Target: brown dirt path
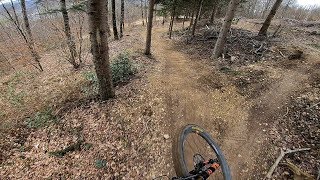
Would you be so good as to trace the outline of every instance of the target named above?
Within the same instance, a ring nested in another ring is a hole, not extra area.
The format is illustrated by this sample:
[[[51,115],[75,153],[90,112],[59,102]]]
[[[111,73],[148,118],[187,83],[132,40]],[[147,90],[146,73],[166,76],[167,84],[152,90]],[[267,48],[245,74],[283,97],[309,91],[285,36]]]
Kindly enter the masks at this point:
[[[248,99],[238,93],[237,88],[227,79],[226,75],[219,72],[212,67],[201,61],[193,59],[185,53],[177,51],[175,47],[174,42],[164,37],[165,28],[158,27],[154,30],[153,47],[155,59],[160,62],[156,67],[156,72],[151,74],[149,80],[151,88],[155,94],[161,94],[164,99],[166,111],[164,126],[167,133],[174,136],[177,131],[181,127],[191,123],[197,124],[203,127],[210,132],[213,137],[221,147],[228,161],[234,179],[258,179],[263,178],[270,165],[271,161],[277,153],[276,147],[271,144],[269,136],[270,125],[276,120],[283,117],[283,109],[289,101],[291,95],[303,87],[304,82],[309,78],[305,70],[293,69],[295,70],[286,70],[281,68],[267,67],[261,67],[272,77],[278,77],[270,86],[267,91],[261,93],[259,97],[252,99]],[[167,157],[170,157],[167,161],[171,161],[171,150],[166,149]],[[253,69],[260,68],[258,64],[252,66]],[[306,67],[301,69],[307,69],[311,66]],[[168,165],[173,162],[167,162]]]
[[[256,150],[257,145],[252,145],[256,142],[247,141],[249,136],[248,121],[250,104],[246,102],[245,98],[237,93],[236,88],[229,84],[225,84],[222,89],[210,87],[215,79],[219,82],[228,82],[222,75],[217,72],[210,67],[200,63],[191,59],[184,53],[174,50],[172,41],[162,37],[163,33],[165,29],[159,28],[155,30],[153,42],[154,57],[160,61],[156,73],[150,77],[150,83],[155,93],[160,93],[165,97],[166,109],[166,131],[173,136],[179,128],[187,124],[194,123],[203,127],[212,134],[213,138],[217,140],[226,156],[234,177],[241,177],[241,171],[248,172],[250,167],[254,162],[255,156],[260,153]]]

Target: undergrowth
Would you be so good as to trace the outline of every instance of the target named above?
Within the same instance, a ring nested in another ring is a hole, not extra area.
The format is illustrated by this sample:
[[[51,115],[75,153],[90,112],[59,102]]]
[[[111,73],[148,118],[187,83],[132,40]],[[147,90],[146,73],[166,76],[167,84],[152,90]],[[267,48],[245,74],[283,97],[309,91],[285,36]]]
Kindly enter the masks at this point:
[[[130,79],[137,71],[135,66],[132,62],[131,57],[129,53],[125,52],[126,53],[121,53],[112,61],[110,66],[111,68],[113,85],[116,86],[123,84],[128,83]],[[91,71],[86,71],[88,72],[83,73],[85,80],[89,82],[88,86],[83,87],[82,90],[86,95],[98,94],[98,80],[95,72]]]
[[[317,49],[320,49],[320,44],[308,44],[311,46]]]
[[[132,63],[130,57],[129,53],[121,53],[112,61],[111,65],[112,75],[112,79],[115,86],[121,84],[121,83],[125,83],[129,81],[130,77],[136,73],[136,69]]]
[[[18,72],[14,74],[14,75],[10,80],[6,82],[7,84],[6,100],[7,98],[12,106],[13,105],[15,107],[20,107],[24,106],[24,102],[25,92],[23,91],[19,91],[17,87],[17,85],[21,82],[24,75],[22,72]]]
[[[30,128],[39,129],[37,128],[45,127],[53,123],[57,123],[58,122],[58,118],[54,115],[51,109],[45,109],[45,110],[37,112],[34,116],[35,117],[29,118],[26,120],[26,124],[29,129]]]

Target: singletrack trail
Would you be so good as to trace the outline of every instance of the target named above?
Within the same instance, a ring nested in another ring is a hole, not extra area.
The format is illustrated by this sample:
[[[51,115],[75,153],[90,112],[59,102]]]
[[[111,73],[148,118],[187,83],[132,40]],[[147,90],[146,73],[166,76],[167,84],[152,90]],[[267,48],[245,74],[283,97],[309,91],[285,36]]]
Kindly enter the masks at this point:
[[[175,50],[172,40],[162,37],[167,30],[164,28],[155,28],[153,40],[153,53],[155,58],[160,62],[156,67],[156,72],[149,77],[150,85],[155,94],[161,93],[162,97],[165,97],[166,114],[164,119],[164,130],[173,137],[181,127],[191,123],[199,125],[206,129],[220,145],[226,157],[234,177],[238,179],[249,177],[249,171],[254,172],[254,165],[256,156],[259,155],[259,148],[260,144],[255,142],[259,140],[259,134],[250,134],[248,119],[249,115],[250,104],[246,102],[244,97],[238,94],[235,87],[226,83],[222,89],[216,88],[212,88],[213,80],[217,79],[222,83],[228,82],[225,77],[200,61],[191,59],[185,54]]]

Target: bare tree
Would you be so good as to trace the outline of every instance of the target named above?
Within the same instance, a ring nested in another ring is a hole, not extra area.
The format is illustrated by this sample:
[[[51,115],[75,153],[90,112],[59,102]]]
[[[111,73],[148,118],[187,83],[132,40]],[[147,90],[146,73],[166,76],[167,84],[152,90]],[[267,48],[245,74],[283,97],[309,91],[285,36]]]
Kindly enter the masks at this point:
[[[210,21],[210,24],[213,24],[214,20],[217,10],[217,3],[218,5],[217,1],[219,0],[213,0],[213,5],[211,13],[210,19],[209,23]]]
[[[192,9],[192,12],[190,20],[189,29],[190,30],[193,25],[194,19],[194,9]]]
[[[151,38],[152,34],[153,15],[155,0],[149,0],[149,9],[148,20],[147,31],[146,46],[145,53],[146,55],[150,55],[151,53],[151,42],[152,36]]]
[[[40,71],[43,71],[43,69],[40,63],[40,60],[41,58],[37,52],[36,52],[33,38],[32,33],[30,27],[29,20],[27,14],[26,8],[25,1],[20,1],[21,8],[23,16],[24,24],[24,26],[25,32],[22,28],[19,19],[17,15],[16,9],[15,9],[13,1],[11,0],[11,7],[13,11],[13,15],[11,15],[11,14],[4,4],[1,2],[3,8],[8,16],[9,17],[4,16],[11,22],[12,22],[16,30],[21,37],[22,37],[26,44],[30,52],[32,57],[34,60],[36,64],[32,63],[30,64]],[[12,39],[11,34],[5,31],[9,38]],[[0,22],[0,26],[3,28],[4,28],[2,24]]]
[[[229,3],[228,7],[224,20],[222,27],[220,31],[219,36],[215,45],[215,47],[213,53],[213,58],[217,58],[221,56],[224,47],[228,32],[229,32],[233,18],[234,18],[235,12],[240,2],[240,0],[231,0]]]
[[[43,71],[42,65],[40,64],[40,60],[41,58],[35,49],[35,47],[32,33],[30,27],[29,20],[27,14],[25,0],[20,0],[20,2],[23,18],[24,23],[27,36],[24,35],[24,34],[21,29],[21,35],[24,37],[25,41],[26,42],[29,49],[34,60],[34,61],[38,64],[33,66],[35,67],[41,71]],[[19,23],[18,20],[18,18],[14,9],[14,13],[16,17],[17,23]],[[13,7],[15,6],[13,5],[12,5]],[[12,1],[11,2],[12,4]]]
[[[109,60],[109,55],[108,38],[106,17],[107,15],[106,7],[107,5],[105,0],[89,0],[88,3],[89,26],[90,32],[90,39],[92,48],[93,60],[95,66],[95,70],[97,75],[99,87],[99,92],[101,100],[106,100],[113,97],[115,95],[113,86]]]
[[[145,25],[144,18],[144,13],[143,0],[140,0],[141,5],[140,3],[141,7],[141,11],[142,23],[143,27]]]
[[[73,35],[72,37],[71,29],[69,23],[69,18],[66,6],[66,1],[64,0],[60,0],[60,9],[63,17],[64,25],[64,32],[67,39],[67,43],[69,50],[70,54],[70,58],[68,60],[73,66],[75,69],[79,68],[79,64],[76,62],[77,54],[76,45],[74,39]]]
[[[124,4],[124,0],[121,0],[121,11],[120,26],[120,38],[124,37],[123,36],[124,22],[124,11],[125,7]]]
[[[282,0],[276,0],[276,1],[273,6],[268,16],[263,24],[263,25],[260,30],[258,35],[261,36],[267,36],[267,31],[270,25],[272,20],[276,13],[282,2]]]
[[[111,36],[111,32],[109,24],[109,16],[106,16],[107,26],[107,31],[109,36]],[[108,0],[106,0],[107,7],[106,8],[107,14],[109,14],[109,11],[108,6],[109,8],[108,4]]]
[[[117,27],[116,13],[115,4],[115,0],[111,0],[112,12],[112,17],[113,27],[114,39],[117,40],[119,39]]]
[[[173,3],[171,15],[171,19],[169,27],[169,39],[171,39],[172,35],[173,26],[176,13],[176,0],[173,0]]]
[[[201,12],[202,6],[204,0],[200,0],[197,10],[196,19],[195,17],[194,23],[192,27],[192,35],[191,33],[192,37],[194,37],[195,31],[197,24],[197,23],[199,20]]]
[[[182,28],[183,30],[185,27],[185,22],[187,18],[187,13],[185,13],[185,15],[183,16],[183,20],[182,25],[183,23]],[[186,10],[185,9],[185,11],[186,11]]]
[[[145,13],[145,17],[146,25],[148,22],[148,18],[147,5],[147,1],[149,0],[144,0],[144,7]]]

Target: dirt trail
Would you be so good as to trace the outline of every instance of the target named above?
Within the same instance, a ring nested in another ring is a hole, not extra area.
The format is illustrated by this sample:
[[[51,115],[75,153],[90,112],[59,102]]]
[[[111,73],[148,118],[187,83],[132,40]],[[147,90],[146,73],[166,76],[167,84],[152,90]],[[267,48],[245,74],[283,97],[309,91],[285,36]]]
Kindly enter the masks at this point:
[[[154,56],[160,62],[156,67],[156,72],[151,74],[149,78],[151,88],[155,94],[159,94],[166,99],[164,101],[166,109],[165,122],[163,122],[166,131],[173,137],[182,126],[192,123],[200,125],[210,132],[213,137],[220,145],[226,157],[232,172],[233,179],[258,179],[263,177],[270,162],[263,156],[276,147],[265,148],[267,142],[269,144],[269,125],[275,119],[283,117],[283,109],[292,94],[303,86],[304,81],[308,78],[304,70],[301,74],[300,70],[286,70],[269,67],[267,70],[272,76],[277,76],[278,80],[273,83],[268,90],[264,92],[258,97],[250,100],[239,94],[236,87],[227,79],[226,75],[217,71],[211,66],[207,65],[201,61],[191,59],[187,54],[177,51],[172,41],[163,36],[166,31],[166,28],[156,28],[154,32],[153,44]],[[167,149],[168,159],[171,159],[171,151]]]
[[[221,146],[225,154],[228,161],[234,177],[240,177],[241,171],[246,172],[250,171],[245,167],[250,167],[254,162],[255,155],[259,153],[254,149],[248,149],[253,145],[245,142],[249,136],[248,121],[250,105],[245,100],[242,96],[237,93],[234,86],[227,84],[223,85],[223,89],[205,88],[211,84],[212,79],[219,78],[221,82],[225,82],[221,76],[210,67],[193,60],[188,57],[184,53],[174,50],[172,41],[162,37],[163,33],[166,29],[156,29],[153,46],[155,58],[160,61],[156,73],[150,77],[150,83],[155,93],[161,93],[165,97],[166,107],[166,118],[167,131],[173,136],[180,127],[190,123],[198,124],[208,130]]]

